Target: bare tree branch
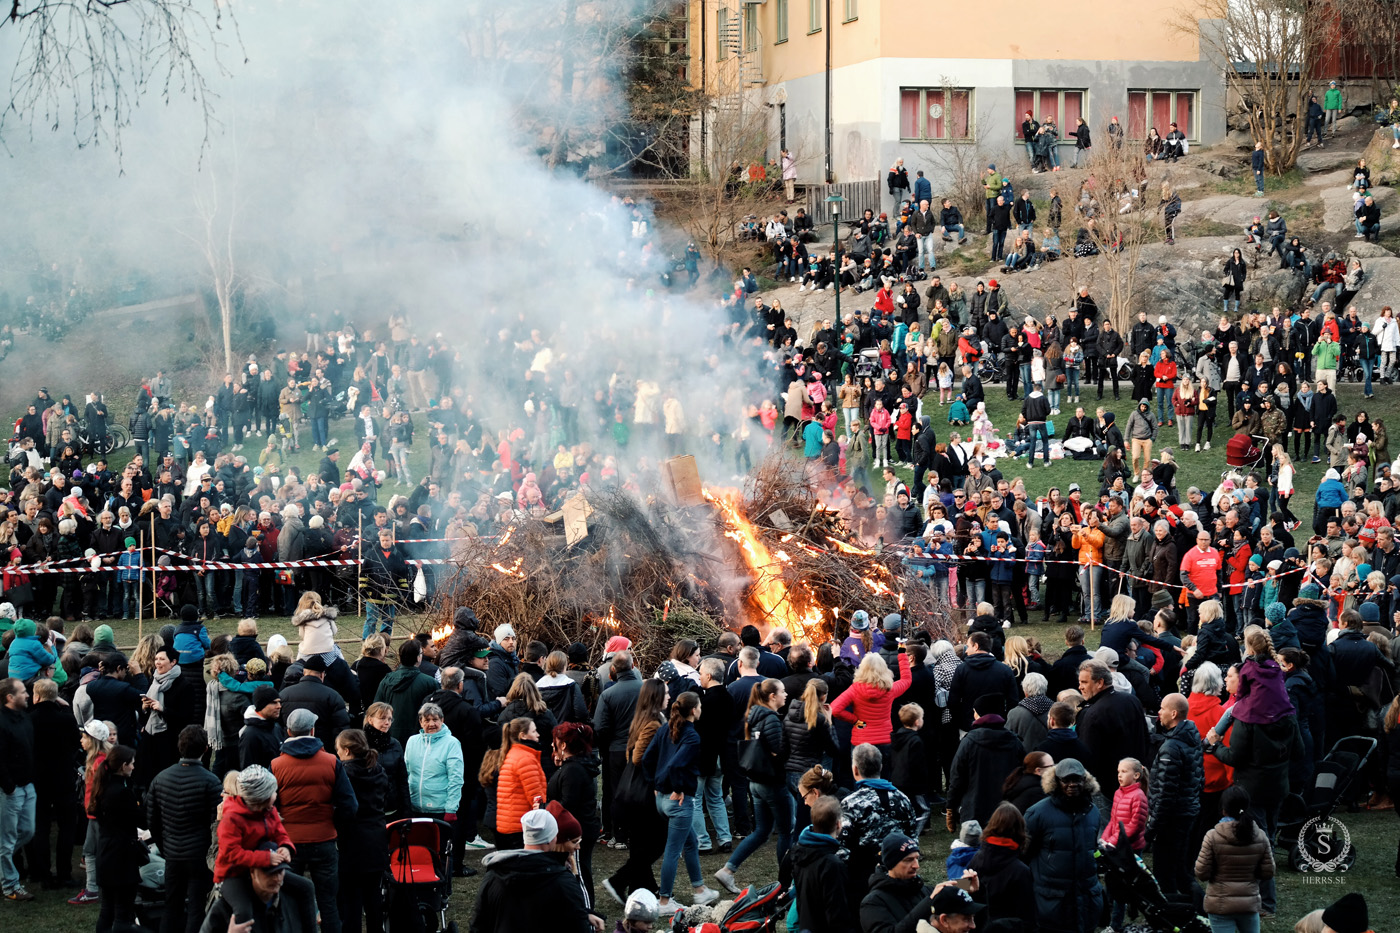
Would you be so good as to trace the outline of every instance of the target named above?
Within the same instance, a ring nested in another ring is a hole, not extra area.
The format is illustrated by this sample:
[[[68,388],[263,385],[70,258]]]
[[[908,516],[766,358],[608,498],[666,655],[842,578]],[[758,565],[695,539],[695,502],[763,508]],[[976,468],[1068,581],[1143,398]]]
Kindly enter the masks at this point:
[[[229,44],[243,51],[235,19],[220,0],[12,0],[9,16],[0,22],[19,34],[8,104],[0,118],[0,135],[11,121],[29,122],[31,133],[36,122],[54,132],[69,123],[79,147],[107,143],[120,155],[123,135],[143,95],[155,92],[167,104],[180,97],[192,101],[202,116],[204,135],[201,149],[207,147],[214,117],[212,92],[205,69],[226,73],[218,55]]]

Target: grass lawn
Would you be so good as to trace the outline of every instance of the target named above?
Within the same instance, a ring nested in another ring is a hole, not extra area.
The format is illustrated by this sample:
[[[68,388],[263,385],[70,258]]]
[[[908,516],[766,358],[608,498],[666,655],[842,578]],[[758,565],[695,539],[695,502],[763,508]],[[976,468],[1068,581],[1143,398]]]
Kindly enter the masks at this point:
[[[1226,469],[1225,445],[1235,432],[1229,426],[1224,398],[1220,401],[1211,451],[1194,452],[1194,434],[1190,448],[1178,445],[1176,426],[1160,426],[1153,448],[1154,456],[1169,447],[1179,467],[1175,482],[1184,499],[1185,490],[1194,484],[1207,494],[1217,488]],[[999,459],[998,468],[1008,480],[1023,476],[1030,499],[1046,495],[1051,487],[1057,487],[1067,497],[1069,483],[1080,483],[1085,501],[1096,501],[1101,461],[1058,460],[1045,467],[1038,451],[1035,468],[1027,471],[1024,459]],[[1369,418],[1400,425],[1400,396],[1393,387],[1375,385],[1376,398],[1364,401],[1360,385],[1348,383],[1338,385],[1338,410],[1351,419],[1360,408],[1366,410]],[[1314,493],[1327,467],[1324,463],[1296,462],[1295,494],[1289,509],[1306,524],[1294,533],[1303,541],[1312,533],[1305,529],[1311,518]],[[1023,403],[1007,399],[1004,384],[985,385],[987,413],[1003,438],[1012,432]],[[1116,422],[1123,431],[1134,406],[1130,385],[1120,382],[1121,400],[1114,401],[1110,383],[1105,383],[1105,400],[1099,401],[1096,390],[1086,386],[1080,405],[1091,418],[1099,405],[1116,414]],[[936,390],[924,396],[923,408],[940,440],[946,440],[955,429],[966,438],[969,428],[952,428],[947,422],[947,408],[938,404]],[[1060,415],[1052,416],[1061,437],[1064,426],[1074,414],[1074,404],[1062,399]],[[896,469],[901,478],[912,485],[912,470]],[[1124,460],[1130,464],[1129,450],[1123,450]]]

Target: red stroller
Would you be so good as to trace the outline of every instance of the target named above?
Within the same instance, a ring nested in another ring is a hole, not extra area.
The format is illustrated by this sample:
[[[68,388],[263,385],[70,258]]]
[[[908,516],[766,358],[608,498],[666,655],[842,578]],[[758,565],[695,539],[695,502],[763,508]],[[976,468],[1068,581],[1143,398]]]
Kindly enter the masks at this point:
[[[1257,469],[1267,472],[1270,464],[1269,438],[1244,434],[1236,434],[1226,444],[1226,462],[1230,467],[1246,471]]]

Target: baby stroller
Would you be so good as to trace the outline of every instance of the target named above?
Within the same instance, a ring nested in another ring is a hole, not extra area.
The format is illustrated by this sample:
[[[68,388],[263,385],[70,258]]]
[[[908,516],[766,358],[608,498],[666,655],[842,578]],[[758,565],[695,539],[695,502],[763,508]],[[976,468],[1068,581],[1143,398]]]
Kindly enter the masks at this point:
[[[1244,470],[1260,470],[1267,473],[1270,463],[1269,438],[1244,434],[1236,434],[1226,443],[1226,462],[1232,468]]]
[[[697,908],[690,908],[677,913],[672,921],[672,933],[771,933],[776,927],[778,916],[786,905],[786,899],[779,883],[775,882],[761,887],[750,887],[744,889],[718,923],[710,922],[695,923],[689,914]]]
[[[1332,837],[1331,816],[1338,806],[1348,802],[1356,789],[1355,784],[1377,746],[1376,738],[1358,735],[1341,738],[1316,766],[1311,783],[1302,794],[1291,794],[1285,798],[1279,812],[1277,846],[1288,850],[1290,866],[1296,871],[1308,871],[1314,862],[1327,862],[1340,857],[1339,869],[1346,872],[1356,860],[1355,845]],[[1304,859],[1304,845],[1309,857]]]
[[[855,375],[857,379],[872,378],[880,375],[882,371],[880,361],[880,351],[876,348],[868,348],[860,351],[856,361]]]
[[[428,818],[411,818],[388,823],[390,856],[385,903],[386,914],[390,919],[391,933],[457,933],[457,924],[445,917],[451,890],[451,873],[450,852],[452,829],[445,821]]]
[[[1100,846],[1095,855],[1097,866],[1109,895],[1125,904],[1129,915],[1141,916],[1152,933],[1210,933],[1210,924],[1197,911],[1193,897],[1186,895],[1169,897],[1163,893],[1156,879],[1139,856],[1126,846]],[[1127,838],[1124,831],[1120,838]]]

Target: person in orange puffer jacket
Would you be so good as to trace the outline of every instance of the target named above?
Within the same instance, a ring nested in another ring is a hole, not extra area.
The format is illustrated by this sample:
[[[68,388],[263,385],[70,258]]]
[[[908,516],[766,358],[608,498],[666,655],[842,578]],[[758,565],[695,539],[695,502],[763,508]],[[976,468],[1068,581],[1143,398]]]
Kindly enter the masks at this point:
[[[520,818],[533,807],[538,797],[542,806],[547,793],[547,781],[540,762],[539,732],[533,718],[519,717],[509,722],[503,730],[501,748],[488,753],[483,762],[483,770],[490,766],[499,768],[495,778],[496,806],[495,815],[496,843],[498,851],[524,848]]]
[[[1099,514],[1091,509],[1084,509],[1084,525],[1073,526],[1071,544],[1078,551],[1079,579],[1082,602],[1082,619],[1088,619],[1092,624],[1103,616],[1103,602],[1102,559],[1105,536],[1099,528]]]

